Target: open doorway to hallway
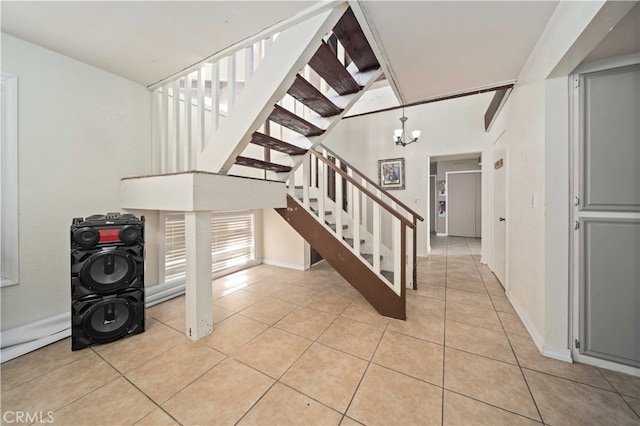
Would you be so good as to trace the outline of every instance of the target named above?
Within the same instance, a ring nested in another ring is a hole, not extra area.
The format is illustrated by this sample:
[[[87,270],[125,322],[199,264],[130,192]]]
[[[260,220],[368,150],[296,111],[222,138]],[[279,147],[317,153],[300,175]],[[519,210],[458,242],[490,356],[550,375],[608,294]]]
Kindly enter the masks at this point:
[[[434,196],[430,210],[430,220],[433,224],[432,229],[440,236],[455,236],[477,238],[481,238],[481,216],[482,196],[480,188],[481,184],[481,153],[469,153],[453,155],[430,157],[430,174],[436,178],[430,178],[431,191]]]

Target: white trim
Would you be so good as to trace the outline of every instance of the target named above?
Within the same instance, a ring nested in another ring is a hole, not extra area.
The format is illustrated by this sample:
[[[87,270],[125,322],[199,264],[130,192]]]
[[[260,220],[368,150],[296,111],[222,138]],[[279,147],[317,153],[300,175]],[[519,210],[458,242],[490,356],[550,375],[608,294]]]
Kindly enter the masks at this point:
[[[19,284],[19,212],[18,151],[18,77],[2,72],[2,93],[0,103],[0,108],[2,127],[2,140],[0,150],[0,198],[1,202],[0,213],[0,288]]]
[[[542,355],[551,358],[561,361],[569,363],[573,363],[573,361],[570,350],[565,348],[555,348],[543,345],[542,350]]]
[[[528,332],[537,348],[540,353],[543,354],[544,346],[544,342],[542,337],[538,333],[533,325],[529,319],[525,314],[525,312],[519,305],[515,300],[507,287],[505,294],[516,312],[516,313]]]
[[[283,262],[267,259],[262,259],[262,264],[273,266],[280,267],[297,270],[302,271],[304,271],[309,268],[305,269],[305,265],[295,264],[291,263]]]
[[[71,332],[71,312],[67,312],[1,332],[0,339],[2,346],[0,353],[0,362],[5,362],[70,336]],[[173,281],[175,282],[155,285],[145,289],[145,309],[183,294],[185,288],[184,281]]]
[[[595,358],[580,354],[576,352],[573,356],[574,360],[577,362],[622,373],[631,375],[636,377],[640,377],[640,368],[630,366],[613,362],[607,360]]]

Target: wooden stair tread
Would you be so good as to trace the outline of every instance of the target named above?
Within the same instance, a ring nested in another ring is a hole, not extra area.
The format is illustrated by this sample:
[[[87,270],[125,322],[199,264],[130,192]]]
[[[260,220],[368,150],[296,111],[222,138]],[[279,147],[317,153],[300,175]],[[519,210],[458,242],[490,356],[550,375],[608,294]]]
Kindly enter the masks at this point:
[[[259,132],[254,132],[252,136],[251,143],[272,149],[281,152],[285,153],[289,155],[302,155],[306,154],[307,150],[285,142],[281,140]]]
[[[342,109],[339,108],[327,98],[314,86],[298,74],[292,86],[289,89],[287,93],[323,117],[328,117],[337,115],[341,113]]]
[[[373,254],[365,253],[361,253],[361,256],[370,263],[372,264],[373,258]],[[380,260],[384,259],[383,258],[382,254],[381,256],[380,254]]]
[[[310,209],[317,217],[318,213],[318,209],[313,209],[315,208],[310,207]],[[325,216],[329,216],[333,214],[332,211],[328,210],[325,211]]]
[[[308,65],[326,81],[328,85],[332,87],[339,95],[345,95],[358,92],[361,88],[359,85],[340,62],[329,45],[323,41],[321,45],[312,58]]]
[[[354,238],[348,238],[346,237],[342,239],[353,248]],[[360,239],[360,244],[364,244],[365,242],[365,240],[364,239]]]
[[[273,110],[269,117],[269,120],[288,128],[304,136],[320,136],[325,131],[284,108],[278,105],[275,105]]]
[[[282,172],[287,173],[291,171],[291,167],[284,165],[268,162],[251,158],[239,156],[235,159],[235,164],[243,166],[251,167],[276,172],[278,173]]]
[[[329,227],[331,229],[334,231],[336,231],[337,227],[336,224],[332,224],[327,222],[325,222]],[[348,225],[342,225],[342,229],[344,230],[348,229]]]
[[[351,8],[349,7],[332,31],[341,43],[351,59],[356,65],[358,70],[362,72],[378,68],[380,66],[377,59],[356,18]]]

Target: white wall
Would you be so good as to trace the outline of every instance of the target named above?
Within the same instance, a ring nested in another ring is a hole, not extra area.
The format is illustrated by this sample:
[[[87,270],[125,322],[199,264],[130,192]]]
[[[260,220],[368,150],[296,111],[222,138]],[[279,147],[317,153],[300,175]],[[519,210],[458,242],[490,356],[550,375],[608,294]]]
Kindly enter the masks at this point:
[[[2,331],[70,311],[70,263],[69,228],[72,218],[111,211],[120,211],[119,186],[122,177],[148,173],[150,169],[150,93],[143,86],[3,33],[2,38],[2,70],[19,77],[19,156],[20,284],[1,289]],[[158,258],[151,245],[147,245],[147,257]],[[153,270],[145,276],[146,282],[154,282],[154,275]],[[154,234],[153,216],[146,233]]]
[[[507,189],[508,233],[507,249],[509,254],[507,293],[538,347],[545,354],[566,360],[570,359],[569,348],[569,255],[568,251],[569,225],[569,140],[568,75],[633,5],[633,3],[595,1],[591,2],[561,2],[519,75],[513,92],[505,107],[508,111],[507,117],[492,128],[489,137],[494,142],[504,130],[507,143]]]
[[[382,159],[397,158],[405,158],[405,190],[394,190],[392,193],[426,220],[418,225],[418,256],[427,256],[430,238],[428,214],[429,198],[429,158],[435,156],[483,152],[487,147],[488,138],[484,130],[483,116],[493,96],[492,92],[483,94],[405,108],[407,132],[417,129],[423,131],[420,140],[416,143],[403,148],[395,145],[392,140],[393,130],[400,127],[401,110],[386,111],[342,120],[326,138],[324,144],[373,180],[377,181],[377,162]],[[483,186],[483,199],[485,193]]]
[[[309,269],[310,259],[309,246],[303,238],[273,209],[263,209],[262,214],[262,259],[264,263],[272,265],[301,270]]]

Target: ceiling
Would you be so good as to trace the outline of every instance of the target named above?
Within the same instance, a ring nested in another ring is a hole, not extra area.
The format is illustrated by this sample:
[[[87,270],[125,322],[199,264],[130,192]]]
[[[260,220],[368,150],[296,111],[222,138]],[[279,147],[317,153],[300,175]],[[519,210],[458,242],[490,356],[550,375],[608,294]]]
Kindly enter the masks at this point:
[[[171,75],[227,47],[321,3],[316,1],[12,1],[2,0],[2,31],[147,86]],[[361,1],[357,4],[386,60],[389,76],[394,82],[402,103],[417,102],[455,93],[493,86],[515,81],[559,1]],[[627,39],[634,29],[623,29],[619,24],[610,34]],[[606,38],[600,56],[608,54],[621,44],[613,40],[614,47],[606,45]],[[630,19],[631,25],[638,34],[637,20]]]
[[[403,103],[409,103],[476,88],[481,88],[515,80],[558,4],[554,1],[404,1],[400,2],[373,1],[360,4],[366,19],[370,23],[380,46],[392,67],[391,77],[397,85]]]
[[[318,1],[9,1],[3,0],[1,4],[2,10],[2,31],[147,86],[152,84],[204,59],[219,51],[278,23],[314,5]]]

